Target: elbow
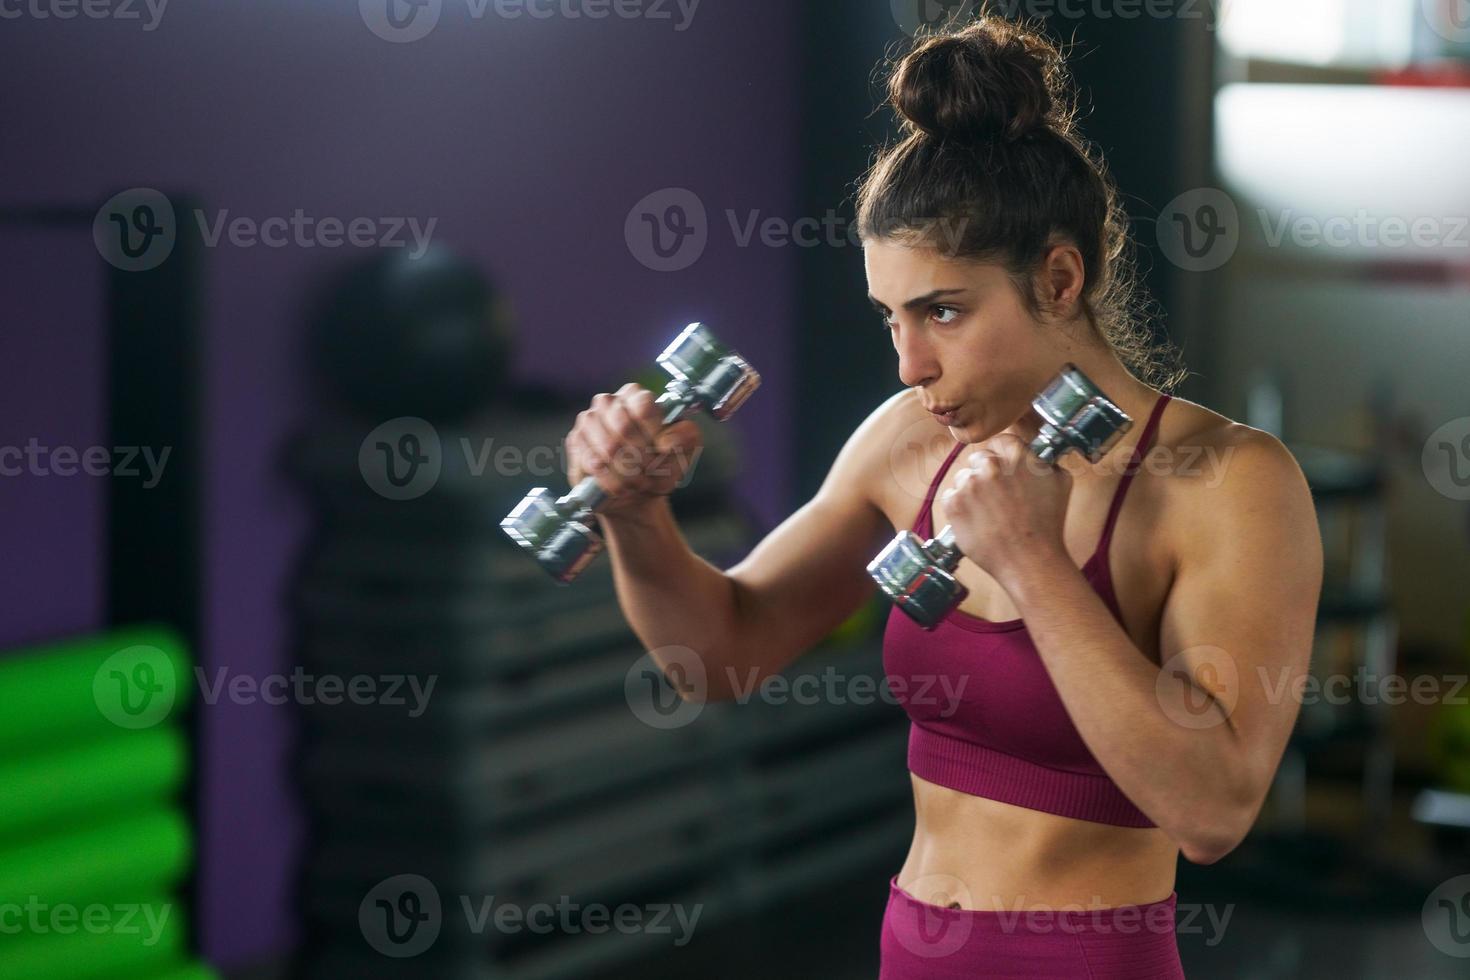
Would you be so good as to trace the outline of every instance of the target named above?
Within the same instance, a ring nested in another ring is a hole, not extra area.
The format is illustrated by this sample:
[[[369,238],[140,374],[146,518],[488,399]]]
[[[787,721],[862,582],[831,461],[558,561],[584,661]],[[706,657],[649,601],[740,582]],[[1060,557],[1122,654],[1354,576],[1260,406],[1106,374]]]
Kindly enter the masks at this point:
[[[1223,837],[1201,838],[1197,837],[1181,845],[1181,855],[1191,863],[1199,865],[1211,865],[1222,859],[1234,850],[1241,840]]]
[[[763,678],[757,669],[737,670],[724,661],[700,657],[688,648],[664,648],[655,660],[662,678],[657,687],[663,689],[662,701],[668,702],[672,696],[679,702],[698,705],[747,700]],[[635,684],[627,689],[631,699],[638,688]],[[669,655],[669,650],[676,650],[683,655]]]
[[[1193,815],[1186,831],[1179,836],[1181,843],[1180,851],[1184,858],[1194,864],[1209,865],[1218,862],[1234,851],[1244,840],[1253,821],[1254,807],[1216,805],[1210,815]]]

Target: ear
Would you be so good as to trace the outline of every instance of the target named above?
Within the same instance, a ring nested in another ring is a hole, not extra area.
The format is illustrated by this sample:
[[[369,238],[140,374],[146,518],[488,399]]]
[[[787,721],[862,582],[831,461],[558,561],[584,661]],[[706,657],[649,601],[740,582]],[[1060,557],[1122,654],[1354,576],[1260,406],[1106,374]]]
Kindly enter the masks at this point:
[[[1079,250],[1071,242],[1058,242],[1047,247],[1040,264],[1037,286],[1041,308],[1062,320],[1070,320],[1076,315],[1081,293],[1085,284],[1086,270]]]

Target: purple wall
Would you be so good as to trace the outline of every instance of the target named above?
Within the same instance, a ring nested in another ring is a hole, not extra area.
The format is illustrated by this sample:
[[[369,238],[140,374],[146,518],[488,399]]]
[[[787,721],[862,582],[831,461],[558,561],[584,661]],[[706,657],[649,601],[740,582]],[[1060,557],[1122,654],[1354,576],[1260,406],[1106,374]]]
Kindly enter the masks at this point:
[[[7,20],[0,70],[6,117],[0,151],[4,203],[81,203],[131,185],[185,190],[234,216],[437,217],[435,238],[472,256],[494,275],[515,307],[523,340],[518,373],[589,393],[645,368],[675,328],[705,318],[761,369],[766,384],[735,421],[748,459],[741,490],[767,524],[788,513],[794,257],[788,249],[736,245],[724,209],[793,218],[796,147],[796,5],[703,0],[685,31],[674,20],[469,17],[465,0],[447,0],[437,29],[416,43],[390,44],[367,30],[355,0],[237,3],[195,0],[168,6],[155,31],[120,20]],[[306,285],[350,250],[220,246],[207,251],[205,367],[205,664],[259,676],[284,669],[283,582],[306,524],[302,503],[275,470],[277,443],[309,409],[294,327]],[[220,704],[205,712],[202,938],[210,959],[227,967],[281,950],[295,938],[288,895],[302,825],[283,768],[289,708]],[[4,231],[0,238],[5,273],[0,445],[103,443],[100,269],[86,237]],[[0,513],[7,549],[0,645],[36,641],[100,626],[101,479],[0,477]],[[685,271],[660,274],[637,262],[624,240],[624,221],[635,201],[668,185],[695,190],[710,214],[710,241],[701,259]]]

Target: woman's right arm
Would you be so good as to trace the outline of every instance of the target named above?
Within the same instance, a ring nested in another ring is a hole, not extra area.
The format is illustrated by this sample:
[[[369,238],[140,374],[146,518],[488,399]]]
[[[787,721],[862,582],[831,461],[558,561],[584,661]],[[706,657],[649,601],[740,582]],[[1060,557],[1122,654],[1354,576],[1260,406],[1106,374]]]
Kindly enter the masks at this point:
[[[638,638],[664,670],[679,654],[662,648],[682,647],[694,650],[705,666],[708,700],[724,700],[782,669],[825,637],[869,600],[875,589],[865,567],[892,535],[892,526],[874,499],[887,475],[889,452],[906,391],[882,404],[848,439],[816,495],[763,539],[741,562],[724,572],[693,553],[674,521],[667,497],[628,493],[619,506],[600,516],[621,607]]]

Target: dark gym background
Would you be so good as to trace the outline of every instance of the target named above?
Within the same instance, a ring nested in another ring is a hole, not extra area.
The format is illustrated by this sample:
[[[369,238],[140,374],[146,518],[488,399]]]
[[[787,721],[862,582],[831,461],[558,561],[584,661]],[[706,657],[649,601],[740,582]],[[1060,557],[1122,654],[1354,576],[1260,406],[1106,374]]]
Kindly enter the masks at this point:
[[[620,627],[605,570],[565,591],[521,572],[493,524],[531,484],[565,485],[563,474],[466,473],[447,449],[440,484],[417,500],[393,501],[368,479],[357,452],[370,431],[405,415],[430,419],[445,444],[554,447],[593,392],[659,381],[652,360],[681,326],[703,319],[762,372],[762,388],[711,443],[679,507],[703,553],[727,565],[811,495],[847,434],[899,381],[866,300],[860,249],[818,230],[815,245],[764,242],[760,222],[850,216],[852,186],[889,127],[877,67],[922,14],[974,5],[861,1],[633,3],[593,18],[594,3],[398,5],[347,0],[68,5],[0,3],[0,325],[0,501],[0,700],[0,907],[42,890],[71,905],[173,896],[178,934],[140,953],[119,936],[0,933],[0,974],[66,977],[507,976],[875,976],[882,903],[911,831],[901,710],[722,705],[667,739],[632,719],[622,685],[639,652]],[[1462,0],[1329,1],[1141,4],[1010,2],[1071,43],[1087,119],[1124,192],[1151,292],[1194,374],[1178,394],[1283,437],[1312,479],[1330,562],[1314,663],[1332,672],[1434,678],[1439,696],[1318,706],[1304,717],[1257,831],[1225,862],[1179,868],[1179,901],[1234,909],[1223,935],[1180,934],[1190,977],[1462,976],[1470,926],[1440,910],[1470,898],[1470,690],[1470,569],[1469,236],[1470,14]],[[701,902],[707,910],[686,946],[657,935],[554,936],[499,942],[453,934],[459,893],[555,895],[584,882],[588,901]],[[191,666],[206,677],[434,673],[440,682],[421,726],[392,711],[203,696]],[[139,641],[166,650],[180,669],[179,703],[146,759],[126,724],[96,722],[95,665]],[[358,914],[374,883],[401,872],[427,875],[444,898],[445,934],[432,950],[401,960],[376,952]],[[423,262],[371,245],[214,240],[216,223],[296,214],[431,229]],[[163,262],[136,271],[94,238],[110,199],[153,189],[172,207],[177,241]],[[1280,221],[1350,219],[1433,218],[1434,240],[1404,247],[1270,238]],[[873,670],[881,609],[875,605],[792,670]],[[639,216],[695,199],[705,246],[667,261],[649,242]],[[1228,250],[1178,258],[1166,229],[1224,199]],[[121,446],[170,451],[156,486],[122,472]],[[57,448],[107,448],[108,473],[69,472]]]

